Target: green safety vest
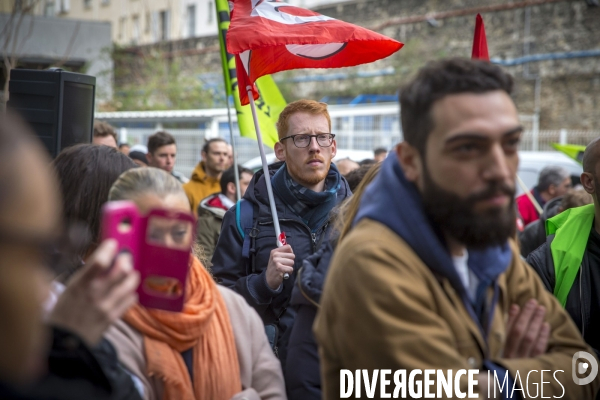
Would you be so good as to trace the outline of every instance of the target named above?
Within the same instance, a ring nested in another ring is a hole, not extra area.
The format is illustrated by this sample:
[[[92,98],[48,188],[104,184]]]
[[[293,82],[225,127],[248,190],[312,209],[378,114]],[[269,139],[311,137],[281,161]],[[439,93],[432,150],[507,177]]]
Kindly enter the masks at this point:
[[[545,227],[547,235],[555,234],[554,240],[551,243],[550,248],[554,264],[555,274],[555,278],[554,295],[565,308],[568,295],[575,280],[584,256],[589,236],[594,219],[595,211],[594,204],[589,204],[584,206],[570,209],[565,211],[546,221]]]

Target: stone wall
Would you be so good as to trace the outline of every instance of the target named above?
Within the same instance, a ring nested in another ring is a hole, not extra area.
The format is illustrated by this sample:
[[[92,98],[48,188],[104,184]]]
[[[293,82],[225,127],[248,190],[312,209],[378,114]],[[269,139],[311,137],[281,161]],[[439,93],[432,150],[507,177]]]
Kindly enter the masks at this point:
[[[392,94],[427,61],[452,56],[470,57],[476,12],[481,12],[485,23],[490,56],[494,59],[508,61],[531,55],[558,53],[571,53],[589,50],[600,50],[600,7],[588,7],[583,0],[491,0],[484,2],[476,0],[356,0],[335,5],[324,6],[316,9],[319,13],[376,30],[406,44],[402,50],[386,59],[367,65],[335,71],[327,70],[304,70],[278,73],[275,77],[288,101],[304,97],[319,99],[325,96],[353,96],[359,94]],[[540,61],[505,67],[515,76],[517,85],[514,96],[521,114],[532,114],[535,110],[535,78],[540,77],[540,129],[600,129],[600,56],[590,57]],[[160,49],[171,57],[180,57],[185,69],[191,73],[204,73],[221,72],[217,37],[207,37],[161,45]],[[294,83],[293,77],[327,75],[333,72],[347,73],[346,79]],[[394,74],[365,78],[356,77],[357,71],[382,71],[390,67],[394,68]]]

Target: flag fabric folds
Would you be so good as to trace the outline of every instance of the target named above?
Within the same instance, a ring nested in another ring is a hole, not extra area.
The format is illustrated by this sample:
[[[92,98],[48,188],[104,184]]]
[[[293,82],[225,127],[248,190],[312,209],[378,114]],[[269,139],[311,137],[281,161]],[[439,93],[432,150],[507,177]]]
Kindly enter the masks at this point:
[[[230,21],[229,5],[227,0],[216,0],[217,19],[219,28],[219,37],[225,87],[227,96],[233,96],[237,115],[237,121],[241,136],[256,139],[256,133],[251,110],[249,105],[242,106],[240,101],[238,79],[236,72],[236,64],[234,56],[227,52],[226,44],[229,39],[228,32]],[[270,75],[265,75],[256,82],[260,96],[256,101],[257,115],[265,145],[272,148],[278,140],[276,125],[279,115],[287,104],[274,81]]]
[[[231,24],[228,34],[227,51],[236,56],[237,71],[240,87],[241,104],[248,104],[249,100],[245,88],[255,82],[259,77],[281,71],[302,68],[336,68],[354,66],[372,62],[388,56],[399,50],[403,44],[376,32],[322,15],[312,11],[289,5],[282,1],[250,0],[233,0],[233,6]],[[241,71],[242,66],[247,75],[247,82]],[[257,100],[258,92],[253,90],[253,97]]]
[[[490,60],[489,56],[487,43],[484,23],[482,18],[480,14],[477,14],[475,28],[473,44],[472,51],[472,59],[480,59],[488,61]]]

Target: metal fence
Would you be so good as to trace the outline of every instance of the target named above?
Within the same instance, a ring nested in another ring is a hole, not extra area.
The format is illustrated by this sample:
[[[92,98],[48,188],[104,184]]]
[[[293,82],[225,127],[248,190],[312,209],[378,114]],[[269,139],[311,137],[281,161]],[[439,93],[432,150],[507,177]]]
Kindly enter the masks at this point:
[[[541,130],[537,132],[531,130],[525,131],[522,137],[520,148],[521,150],[532,151],[548,151],[553,150],[552,143],[586,145],[592,140],[600,136],[600,131],[596,130],[588,130],[584,131],[580,130],[571,130],[563,129],[561,130]]]
[[[129,128],[121,129],[121,140],[125,140],[132,144],[146,144],[148,137],[159,129],[164,129],[175,137],[178,147],[176,169],[189,177],[200,158],[200,152],[206,138],[221,137],[230,142],[230,136],[226,110],[211,110],[173,111],[159,112],[98,113],[97,117],[119,127],[143,122],[148,128]],[[332,121],[332,132],[336,134],[338,149],[371,151],[379,147],[390,149],[402,140],[402,135],[398,115],[398,104],[388,104],[357,106],[333,106],[329,108]],[[587,145],[593,139],[600,136],[600,131],[560,130],[537,130],[538,122],[534,115],[521,115],[520,117],[526,129],[522,137],[520,149],[530,151],[552,151],[552,143]],[[234,121],[234,138],[239,164],[259,156],[258,146],[255,140],[240,136]],[[169,123],[181,122],[183,117],[187,123],[194,123],[201,128],[193,129],[168,128]],[[272,153],[272,149],[267,148],[266,153]]]

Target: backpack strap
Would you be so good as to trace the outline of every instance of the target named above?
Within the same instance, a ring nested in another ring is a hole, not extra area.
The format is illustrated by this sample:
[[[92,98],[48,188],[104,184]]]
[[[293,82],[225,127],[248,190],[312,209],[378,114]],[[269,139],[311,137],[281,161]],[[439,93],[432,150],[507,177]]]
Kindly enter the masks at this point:
[[[251,233],[253,226],[254,208],[252,204],[245,199],[241,199],[236,204],[236,223],[238,231],[243,240],[242,252],[243,258],[250,259]]]

